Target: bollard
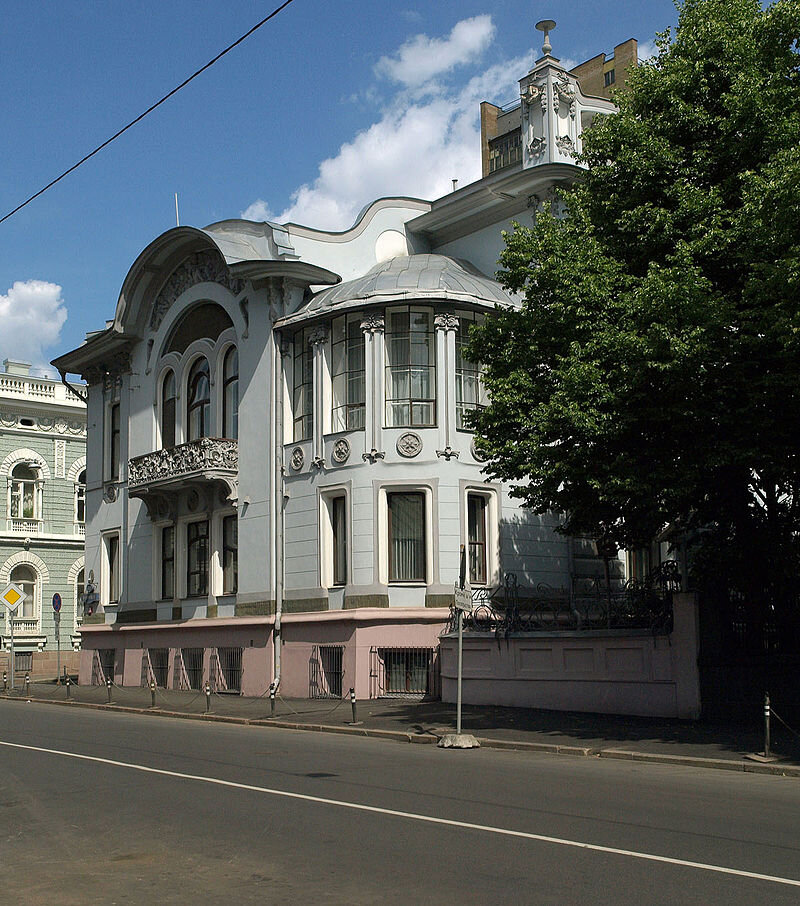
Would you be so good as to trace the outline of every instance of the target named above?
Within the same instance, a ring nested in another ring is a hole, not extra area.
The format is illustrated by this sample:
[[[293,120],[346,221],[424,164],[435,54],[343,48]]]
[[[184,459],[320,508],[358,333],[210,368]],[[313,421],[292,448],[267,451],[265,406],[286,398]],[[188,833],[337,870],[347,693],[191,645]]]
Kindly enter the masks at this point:
[[[8,687],[8,678],[7,671],[3,671],[3,686],[4,692],[6,692]]]
[[[25,673],[25,684],[26,698],[29,697],[30,689],[30,678],[29,673]]]
[[[357,718],[357,709],[355,692],[354,688],[350,688],[350,699],[352,711],[352,722],[354,725],[358,723]]]
[[[765,693],[764,709],[765,731],[765,737],[764,752],[765,758],[770,758],[770,716],[771,712],[769,694]]]
[[[151,707],[154,708],[156,707],[156,686],[155,682],[151,680],[150,684],[151,700]]]
[[[205,684],[206,706],[206,712],[208,713],[210,711],[211,693],[211,689],[210,684],[207,680]]]
[[[112,681],[110,677],[106,679],[107,693],[107,701],[110,705],[112,698]]]
[[[275,709],[276,689],[274,683],[272,683],[269,690],[270,702],[270,717],[273,718],[275,717]]]
[[[66,698],[69,700],[71,696],[71,691],[70,689],[71,685],[71,681],[69,675],[67,675],[65,680],[66,688]]]

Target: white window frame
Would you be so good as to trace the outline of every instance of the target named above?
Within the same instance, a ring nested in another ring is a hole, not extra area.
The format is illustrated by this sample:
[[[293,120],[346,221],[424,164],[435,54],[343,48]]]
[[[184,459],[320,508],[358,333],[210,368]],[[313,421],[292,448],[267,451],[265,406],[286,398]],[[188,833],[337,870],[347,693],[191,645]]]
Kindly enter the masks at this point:
[[[119,604],[122,594],[122,576],[123,554],[121,540],[121,531],[117,529],[109,532],[102,533],[101,564],[100,602],[103,607]],[[116,571],[114,575],[117,587],[117,594],[115,599],[111,599],[112,583],[112,573],[111,545],[115,538],[117,543]]]
[[[319,492],[320,559],[320,586],[330,588],[343,588],[352,583],[352,522],[351,489],[349,483],[322,488]],[[334,583],[335,564],[333,510],[335,499],[345,499],[345,583]]]
[[[432,585],[434,581],[434,521],[433,488],[426,484],[414,482],[381,485],[378,491],[377,524],[377,533],[379,557],[378,570],[381,584],[402,587],[420,587]],[[425,579],[412,581],[389,580],[389,550],[391,541],[389,533],[388,495],[393,493],[410,494],[418,493],[424,496],[425,518]]]
[[[492,485],[461,481],[461,541],[467,552],[467,579],[473,587],[491,587],[498,584],[500,577],[500,540],[499,535],[500,489]],[[469,561],[468,498],[473,495],[486,499],[485,520],[485,531],[486,583],[473,583],[469,576]]]

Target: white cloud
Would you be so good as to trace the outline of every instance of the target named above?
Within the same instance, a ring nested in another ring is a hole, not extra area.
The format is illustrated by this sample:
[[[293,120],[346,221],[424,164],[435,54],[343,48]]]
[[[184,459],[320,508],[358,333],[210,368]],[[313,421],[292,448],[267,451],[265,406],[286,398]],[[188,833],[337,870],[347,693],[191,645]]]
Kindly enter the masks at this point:
[[[436,76],[448,72],[458,65],[473,61],[485,50],[494,37],[495,28],[490,15],[480,15],[457,23],[446,38],[431,38],[423,34],[419,34],[402,45],[394,56],[381,58],[375,68],[376,72],[410,88],[418,87]]]
[[[4,358],[31,363],[37,372],[50,374],[54,372],[48,364],[49,358],[43,350],[58,343],[61,329],[67,319],[67,310],[61,295],[61,286],[41,280],[15,281],[5,295],[0,295],[0,355]]]
[[[240,215],[242,219],[254,221],[258,222],[263,221],[269,221],[274,220],[274,215],[266,202],[262,199],[258,199],[249,205]]]
[[[642,42],[638,42],[637,49],[638,59],[643,62],[650,60],[656,57],[658,53],[658,48],[654,40],[649,40]]]
[[[434,199],[451,191],[454,177],[462,187],[481,177],[479,113],[480,101],[488,99],[502,104],[517,97],[519,74],[529,68],[532,54],[503,62],[482,71],[455,91],[437,84],[423,100],[407,91],[398,92],[378,121],[341,146],[337,154],[321,162],[317,178],[293,191],[290,206],[273,216],[269,203],[259,198],[241,214],[246,219],[301,223],[319,229],[342,230],[351,227],[364,205],[381,196],[406,196]]]

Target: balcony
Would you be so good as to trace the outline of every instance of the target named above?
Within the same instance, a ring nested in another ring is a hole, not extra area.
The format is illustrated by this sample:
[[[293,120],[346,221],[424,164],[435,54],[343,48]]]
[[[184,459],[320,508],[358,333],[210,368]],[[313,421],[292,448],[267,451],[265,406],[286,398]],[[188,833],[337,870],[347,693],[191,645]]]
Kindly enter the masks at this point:
[[[17,533],[28,535],[34,535],[39,534],[42,530],[42,523],[39,519],[25,518],[17,518],[13,517],[6,520],[7,531]]]
[[[235,502],[238,495],[238,443],[235,439],[219,438],[202,438],[193,441],[133,458],[128,463],[128,487],[130,496],[143,499],[149,510],[154,502],[161,504],[180,492],[190,488],[209,491],[216,486],[225,490],[227,500]],[[159,506],[159,513],[164,506]]]

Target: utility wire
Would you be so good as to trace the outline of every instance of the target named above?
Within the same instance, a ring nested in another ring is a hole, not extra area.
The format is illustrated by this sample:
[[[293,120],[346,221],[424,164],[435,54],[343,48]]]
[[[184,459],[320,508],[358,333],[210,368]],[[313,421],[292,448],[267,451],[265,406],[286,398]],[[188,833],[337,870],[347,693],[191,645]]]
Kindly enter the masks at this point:
[[[294,0],[286,0],[284,2],[240,37],[159,100],[72,166],[1,218],[1,224],[56,184],[106,147],[187,85],[198,76],[208,69],[224,56],[288,6]]]

